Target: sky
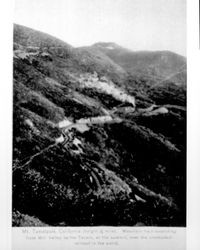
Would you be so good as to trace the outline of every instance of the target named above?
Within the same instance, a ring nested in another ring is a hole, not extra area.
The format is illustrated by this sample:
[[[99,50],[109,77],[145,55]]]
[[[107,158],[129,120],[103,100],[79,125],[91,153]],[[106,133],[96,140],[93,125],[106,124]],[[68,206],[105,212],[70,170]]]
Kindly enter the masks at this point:
[[[182,55],[186,55],[186,0],[15,0],[15,11],[14,22],[32,28],[48,33],[61,39],[75,47],[92,45],[97,42],[114,42],[122,46],[130,49],[134,51],[141,50],[170,50]]]

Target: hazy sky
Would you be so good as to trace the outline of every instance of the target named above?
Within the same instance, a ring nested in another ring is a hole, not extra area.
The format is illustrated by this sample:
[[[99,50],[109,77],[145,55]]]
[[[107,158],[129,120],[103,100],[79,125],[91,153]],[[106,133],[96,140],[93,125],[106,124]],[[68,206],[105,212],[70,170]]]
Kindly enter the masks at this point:
[[[170,50],[178,53],[184,55],[186,54],[186,0],[15,0],[15,15],[14,22],[20,24],[51,34],[65,41],[75,47],[89,45],[99,41],[114,42],[122,46],[135,50]]]

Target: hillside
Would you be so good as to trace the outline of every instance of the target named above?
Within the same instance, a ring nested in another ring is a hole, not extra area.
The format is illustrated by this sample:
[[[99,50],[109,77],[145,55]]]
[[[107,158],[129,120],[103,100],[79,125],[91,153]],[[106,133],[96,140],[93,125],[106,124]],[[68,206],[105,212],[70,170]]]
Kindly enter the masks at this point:
[[[125,70],[134,75],[144,75],[157,77],[161,77],[162,79],[169,78],[169,76],[174,77],[179,73],[186,73],[186,60],[184,57],[172,52],[168,51],[139,51],[135,52],[122,47],[114,43],[104,43],[102,42],[94,44],[91,48],[102,52]],[[175,81],[178,79],[174,79]]]
[[[13,79],[13,220],[13,226],[97,226],[101,225],[116,226],[136,226],[140,224],[147,226],[185,226],[186,220],[186,86],[171,78],[161,84],[157,77],[135,75],[129,72],[128,66],[123,66],[119,59],[115,60],[111,55],[95,47],[85,48],[74,48],[66,43],[47,34],[14,24]],[[168,62],[169,66],[162,67],[162,71],[167,75],[168,69],[173,68],[174,64],[179,64],[179,59],[171,58]],[[141,62],[141,58],[138,63],[142,69]],[[172,67],[170,60],[175,61]],[[157,64],[162,64],[158,59]]]

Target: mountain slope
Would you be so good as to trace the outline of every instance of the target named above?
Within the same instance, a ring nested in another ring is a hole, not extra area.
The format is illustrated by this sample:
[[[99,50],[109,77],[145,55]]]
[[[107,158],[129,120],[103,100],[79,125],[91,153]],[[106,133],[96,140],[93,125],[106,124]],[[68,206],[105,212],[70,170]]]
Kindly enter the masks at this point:
[[[32,52],[34,53],[34,48],[37,52],[37,49],[41,49],[46,52],[47,51],[51,52],[56,58],[58,56],[63,58],[64,60],[59,59],[59,67],[66,67],[70,70],[74,72],[89,72],[93,73],[95,71],[100,75],[104,76],[105,75],[116,81],[125,77],[126,73],[120,66],[114,63],[111,59],[100,52],[96,53],[92,51],[85,49],[75,49],[70,45],[60,40],[42,32],[36,31],[32,29],[22,26],[14,24],[14,46],[23,46],[27,47],[29,53]]]
[[[133,76],[103,52],[92,48],[80,48],[76,49],[66,43],[48,35],[22,26],[14,25],[13,80],[14,99],[13,108],[13,226],[97,226],[101,225],[116,226],[132,226],[142,224],[148,226],[184,226],[186,221],[185,214],[185,207],[186,170],[185,159],[186,145],[185,141],[186,125],[186,91],[185,86],[171,82],[156,85],[156,80],[149,77]]]
[[[110,58],[119,65],[125,70],[133,74],[144,74],[158,76],[165,78],[179,73],[180,72],[186,71],[186,60],[184,57],[169,51],[157,51],[153,52],[147,51],[142,51],[134,52],[130,50],[124,48],[116,44],[112,43],[97,43],[92,46],[92,48],[100,51]]]
[[[65,42],[62,41],[52,36],[45,33],[38,31],[34,31],[36,30],[27,27],[16,24],[14,24],[14,42],[23,46],[29,47],[30,46],[43,48],[48,47],[60,47],[60,48],[69,50],[72,49],[72,46],[71,46]]]

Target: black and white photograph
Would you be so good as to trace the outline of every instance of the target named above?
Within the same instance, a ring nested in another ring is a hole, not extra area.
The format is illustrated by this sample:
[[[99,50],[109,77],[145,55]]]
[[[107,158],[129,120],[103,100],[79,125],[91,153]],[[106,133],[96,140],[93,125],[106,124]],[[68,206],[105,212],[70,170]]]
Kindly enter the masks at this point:
[[[98,226],[113,227],[186,227],[186,189],[187,185],[186,164],[187,65],[186,44],[186,0],[15,0],[13,32],[13,109],[12,184],[12,227],[94,227]]]

